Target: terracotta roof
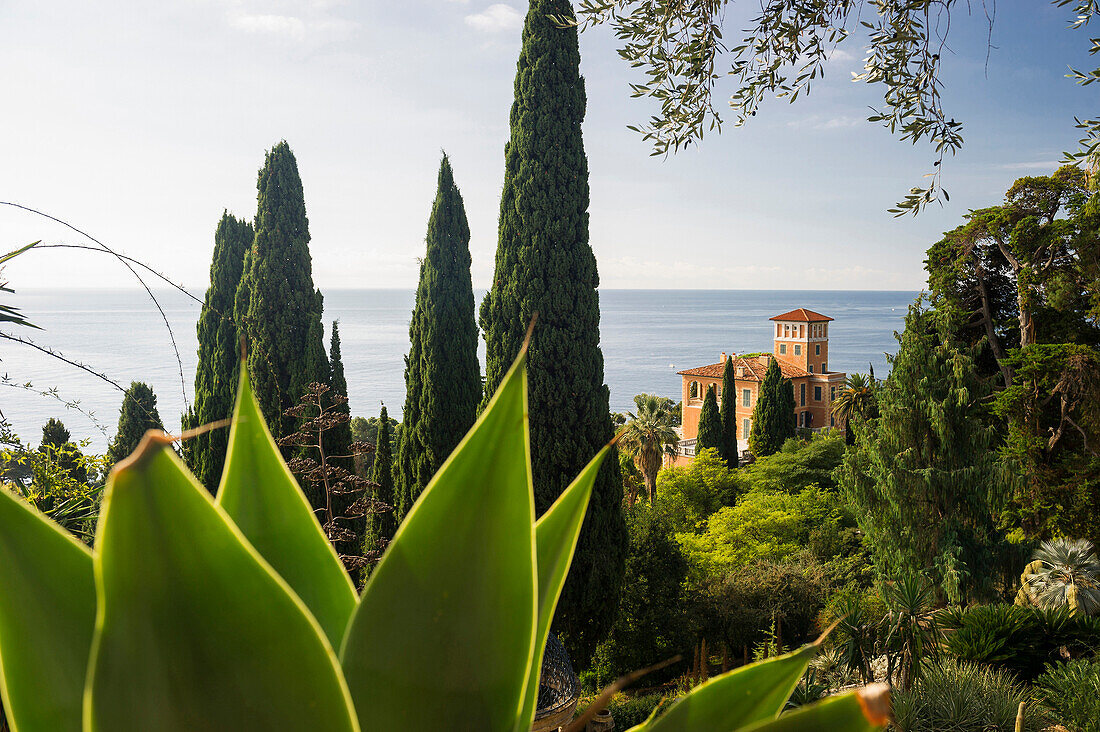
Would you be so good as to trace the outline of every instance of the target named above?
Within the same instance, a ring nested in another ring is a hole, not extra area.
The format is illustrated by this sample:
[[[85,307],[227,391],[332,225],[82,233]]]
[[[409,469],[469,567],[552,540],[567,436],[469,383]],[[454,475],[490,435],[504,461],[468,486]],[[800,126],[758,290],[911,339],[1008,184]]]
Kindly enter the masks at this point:
[[[733,366],[735,370],[739,365],[745,368],[743,380],[752,381],[762,381],[768,366],[764,356],[757,356],[748,358],[737,357],[733,359]],[[678,372],[678,375],[691,376],[700,376],[714,378],[723,378],[725,363],[717,363]],[[777,358],[782,376],[788,379],[810,376],[808,372],[797,366]]]
[[[818,322],[834,321],[833,318],[803,308],[799,308],[773,317],[769,320],[776,321]]]

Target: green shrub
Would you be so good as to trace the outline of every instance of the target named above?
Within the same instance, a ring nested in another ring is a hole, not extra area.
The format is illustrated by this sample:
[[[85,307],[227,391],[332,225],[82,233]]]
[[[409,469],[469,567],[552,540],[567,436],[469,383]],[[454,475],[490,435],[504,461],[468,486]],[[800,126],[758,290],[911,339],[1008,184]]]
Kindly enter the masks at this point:
[[[623,731],[627,730],[646,721],[655,709],[668,707],[674,700],[674,696],[670,694],[648,694],[640,696],[627,696],[623,694],[618,694],[610,700],[606,708],[610,712],[615,723],[615,729]],[[578,714],[583,713],[583,709],[578,708]]]
[[[1052,720],[1066,727],[1072,732],[1100,732],[1100,661],[1095,660],[1077,659],[1069,662],[1050,665],[1045,672],[1036,679],[1034,686],[1040,703],[1050,714]]]
[[[593,691],[610,683],[623,674],[658,663],[679,653],[685,653],[694,641],[686,625],[681,600],[682,585],[686,574],[686,565],[666,519],[642,503],[626,514],[630,540],[618,617],[608,637],[597,647],[589,671],[582,678],[586,689]],[[646,680],[650,683],[659,683],[683,669],[681,663],[667,668]]]
[[[1028,692],[1005,670],[985,667],[972,663],[947,660],[927,666],[919,681],[908,691],[894,690],[894,729],[903,732],[1013,732],[1020,702],[1025,702],[1024,731],[1037,732],[1045,727],[1045,715],[1034,705]]]
[[[999,604],[948,610],[939,615],[941,625],[946,631],[945,650],[955,658],[1007,669],[1023,680],[1030,681],[1042,673],[1046,664],[1059,660],[1066,654],[1073,657],[1094,655],[1100,647],[1100,618],[1073,616],[1067,607],[1047,609]]]

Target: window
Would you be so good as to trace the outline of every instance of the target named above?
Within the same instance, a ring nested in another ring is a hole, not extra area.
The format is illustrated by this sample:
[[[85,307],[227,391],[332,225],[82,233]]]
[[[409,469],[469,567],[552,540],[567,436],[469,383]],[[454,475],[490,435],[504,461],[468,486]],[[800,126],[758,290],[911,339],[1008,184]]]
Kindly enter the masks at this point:
[[[837,387],[834,386],[830,387],[830,401],[835,400],[836,396],[836,388]]]
[[[805,406],[806,400],[806,383],[801,383],[800,386],[800,406]]]
[[[808,370],[810,374],[814,373],[814,368],[812,364],[808,364]]]
[[[820,373],[826,373],[827,371],[827,363],[823,361],[821,365]]]
[[[751,406],[751,390],[747,388],[742,390],[742,406],[747,407]]]
[[[751,422],[749,418],[744,418],[743,421],[742,434],[746,440],[750,432],[750,428]]]
[[[814,386],[814,401],[821,401],[822,397],[822,388],[819,386]]]
[[[784,356],[787,352],[787,344],[780,344],[779,347],[779,353]]]
[[[721,399],[722,393],[722,389],[720,384],[717,388],[717,392],[716,396]]]
[[[801,355],[801,345],[797,344],[795,345],[794,346],[794,355],[799,356],[797,355]]]
[[[820,355],[821,351],[821,347],[820,344],[816,344],[815,347],[815,355]]]
[[[698,398],[698,382],[694,381],[690,383],[689,390],[689,398]]]

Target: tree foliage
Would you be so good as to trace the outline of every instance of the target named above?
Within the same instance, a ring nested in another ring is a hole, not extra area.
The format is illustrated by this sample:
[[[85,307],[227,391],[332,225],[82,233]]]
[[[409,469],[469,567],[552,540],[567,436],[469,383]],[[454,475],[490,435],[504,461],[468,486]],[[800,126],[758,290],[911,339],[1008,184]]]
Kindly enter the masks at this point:
[[[195,402],[183,418],[183,429],[190,429],[229,418],[232,413],[239,370],[240,346],[237,323],[234,319],[234,302],[243,271],[245,256],[253,241],[254,232],[251,224],[236,218],[225,211],[215,230],[213,259],[210,268],[210,282],[196,328],[198,344],[198,358],[195,380]],[[223,471],[228,439],[228,429],[214,429],[191,437],[182,443],[183,456],[190,469],[210,492],[215,493]]]
[[[716,449],[721,456],[724,446],[724,438],[722,430],[722,421],[715,392],[715,388],[712,386],[707,388],[699,418],[696,446],[697,450],[710,449]]]
[[[993,548],[1000,540],[994,526],[1004,501],[1002,481],[997,477],[994,436],[985,402],[990,387],[976,375],[973,349],[954,341],[950,319],[922,309],[920,300],[909,308],[897,355],[891,357],[892,371],[879,393],[880,416],[860,428],[861,440],[845,456],[839,475],[840,483],[874,551],[877,566],[884,576],[926,572],[952,603],[987,593]]]
[[[639,394],[634,397],[637,413],[628,413],[629,419],[619,442],[620,450],[630,455],[637,463],[641,472],[650,503],[655,499],[657,476],[665,457],[680,438],[673,428],[673,404],[670,399],[648,394]],[[630,494],[627,503],[633,505],[635,496]]]
[[[269,151],[258,177],[258,208],[254,241],[247,255],[235,302],[235,318],[246,340],[248,370],[265,418],[277,438],[296,431],[296,420],[285,415],[286,410],[296,405],[311,383],[329,383],[328,366],[324,347],[321,320],[323,305],[322,294],[313,286],[308,225],[302,184],[294,154],[283,140]]]
[[[377,559],[396,533],[398,522],[394,509],[395,498],[394,493],[393,462],[392,442],[390,433],[391,421],[386,408],[383,404],[378,421],[377,441],[375,447],[374,460],[369,479],[375,484],[374,493],[374,500],[384,505],[379,510],[368,515],[362,554],[367,557],[373,557]],[[374,562],[365,567],[363,578],[364,582]]]
[[[477,328],[470,270],[469,229],[462,197],[455,183],[449,159],[444,154],[439,170],[436,195],[428,225],[426,254],[421,263],[419,284],[410,326],[410,348],[405,367],[406,397],[403,413],[404,426],[399,437],[394,474],[397,518],[403,517],[437,470],[474,423],[481,396],[480,368],[477,355]]]
[[[568,0],[533,0],[526,17],[515,83],[515,97],[510,117],[511,134],[505,150],[505,170],[493,284],[481,306],[480,319],[486,342],[486,400],[496,389],[523,343],[530,322],[538,314],[528,354],[531,453],[537,512],[544,512],[586,462],[612,435],[599,334],[598,272],[589,239],[588,214],[589,199],[588,170],[581,132],[586,103],[576,28],[561,28],[549,16],[573,16]],[[604,461],[554,622],[576,661],[583,665],[614,620],[628,539],[621,509],[622,486],[617,459]]]
[[[108,448],[107,457],[109,464],[117,463],[132,453],[146,432],[152,429],[164,431],[164,426],[156,406],[156,397],[151,388],[146,383],[133,381],[125,393],[120,411],[117,431]]]
[[[350,403],[347,399],[348,387],[343,366],[338,321],[332,321],[329,356],[331,395],[342,397],[327,405],[347,416],[347,420],[342,420],[325,433],[324,447],[328,461],[346,470],[354,470],[353,437],[350,422]]]
[[[728,356],[723,370],[722,391],[723,396],[720,413],[721,419],[722,443],[718,452],[730,468],[738,468],[739,458],[737,431],[735,372],[732,365],[732,357]]]
[[[652,143],[655,156],[696,144],[708,130],[721,130],[723,119],[713,93],[720,80],[733,76],[735,89],[729,102],[735,127],[754,117],[764,100],[773,96],[793,103],[823,77],[834,50],[865,38],[864,69],[852,79],[881,87],[884,107],[872,110],[867,121],[883,125],[901,140],[931,145],[935,158],[927,185],[912,188],[892,210],[895,215],[918,212],[927,202],[949,197],[940,185],[941,162],[963,146],[962,125],[943,108],[941,72],[952,27],[960,11],[968,15],[971,7],[960,0],[881,0],[868,7],[857,0],[786,0],[762,4],[746,30],[736,0],[712,0],[688,3],[668,3],[657,0],[581,0],[577,12],[586,25],[610,24],[621,42],[619,55],[645,76],[631,87],[634,96],[655,100],[660,108],[647,124],[632,128]],[[1052,0],[1058,7],[1072,7],[1074,29],[1083,27],[1100,12],[1095,0]],[[1100,152],[1100,120],[1086,119],[1076,123],[1085,133],[1077,158]],[[1082,86],[1100,80],[1100,69],[1070,74]],[[990,35],[993,31],[993,16],[986,14]],[[742,32],[732,43],[725,35]]]
[[[750,450],[758,457],[774,454],[781,448],[786,440],[795,435],[795,421],[793,387],[790,381],[783,378],[778,362],[775,358],[770,358],[764,378],[759,388],[757,403],[754,408],[750,433],[748,437]]]

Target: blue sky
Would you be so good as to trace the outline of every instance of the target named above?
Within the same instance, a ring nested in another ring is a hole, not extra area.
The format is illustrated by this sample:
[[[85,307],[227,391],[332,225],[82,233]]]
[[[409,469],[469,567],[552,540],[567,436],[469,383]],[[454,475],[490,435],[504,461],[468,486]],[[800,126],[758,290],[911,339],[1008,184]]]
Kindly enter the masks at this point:
[[[470,219],[475,286],[484,287],[491,277],[508,117],[525,3],[520,0],[407,0],[403,2],[342,2],[335,0],[188,0],[169,3],[8,0],[0,5],[0,62],[5,70],[5,114],[0,116],[0,200],[14,200],[60,216],[189,286],[205,287],[215,225],[223,209],[251,218],[255,209],[255,178],[266,148],[284,137],[296,152],[305,187],[316,282],[322,287],[414,287],[441,149],[450,153]],[[955,13],[945,65],[945,109],[964,123],[965,149],[944,165],[951,202],[914,218],[892,219],[885,211],[930,168],[932,151],[893,140],[889,133],[862,120],[881,97],[876,88],[847,81],[863,56],[859,41],[842,46],[829,64],[827,79],[796,105],[769,101],[749,126],[706,138],[701,147],[664,159],[650,157],[648,146],[625,126],[648,118],[651,108],[628,95],[633,72],[615,54],[615,40],[606,28],[584,33],[581,40],[589,108],[584,130],[591,171],[591,235],[604,287],[775,289],[921,289],[924,250],[969,209],[997,203],[1015,177],[1048,173],[1077,138],[1072,116],[1095,116],[1096,92],[1065,79],[1068,64],[1089,68],[1088,30],[1068,31],[1069,12],[1038,0],[999,1],[987,67],[986,22],[979,2],[973,16]],[[14,286],[133,286],[124,269],[94,254],[33,253],[13,262],[5,273]],[[0,209],[0,250],[31,241],[75,242],[72,233],[26,214]],[[727,21],[727,37],[732,37],[753,4],[737,1]]]

